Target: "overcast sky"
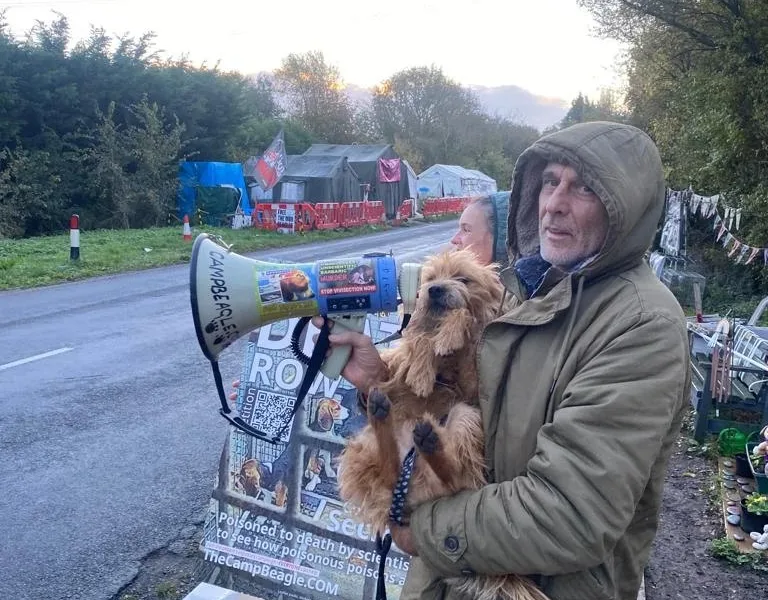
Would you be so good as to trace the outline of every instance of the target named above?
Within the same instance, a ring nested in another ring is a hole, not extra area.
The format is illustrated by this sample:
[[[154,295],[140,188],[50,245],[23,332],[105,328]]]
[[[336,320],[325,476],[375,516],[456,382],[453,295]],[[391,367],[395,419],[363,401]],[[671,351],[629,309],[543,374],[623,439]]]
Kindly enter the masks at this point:
[[[91,25],[102,27],[110,34],[156,32],[158,48],[171,57],[186,54],[195,64],[220,61],[221,68],[249,73],[273,70],[288,53],[322,50],[328,62],[337,66],[346,82],[368,87],[407,67],[434,64],[442,67],[446,74],[460,83],[493,86],[514,84],[540,95],[570,100],[580,92],[596,97],[599,88],[619,84],[614,64],[620,46],[613,42],[597,39],[591,32],[592,22],[588,13],[577,6],[576,0],[462,0],[451,5],[449,0],[393,0],[370,2],[363,0],[220,0],[196,3],[191,0],[0,0],[13,33],[23,35],[38,19],[50,21],[55,9],[68,17],[74,42],[87,36]]]

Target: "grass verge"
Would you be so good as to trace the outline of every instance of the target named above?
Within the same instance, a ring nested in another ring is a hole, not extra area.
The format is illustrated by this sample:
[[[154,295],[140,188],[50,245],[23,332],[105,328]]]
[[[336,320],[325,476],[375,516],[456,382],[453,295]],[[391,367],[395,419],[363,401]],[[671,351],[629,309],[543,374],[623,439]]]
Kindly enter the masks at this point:
[[[13,240],[0,240],[0,290],[35,287],[105,275],[189,262],[192,243],[183,239],[180,226],[134,230],[110,230],[80,231],[80,260],[70,261],[69,234]],[[240,254],[268,248],[278,248],[313,242],[353,237],[383,231],[387,226],[369,226],[340,230],[316,231],[291,235],[262,231],[249,228],[240,230],[202,226],[193,228],[193,237],[202,232],[218,234]]]

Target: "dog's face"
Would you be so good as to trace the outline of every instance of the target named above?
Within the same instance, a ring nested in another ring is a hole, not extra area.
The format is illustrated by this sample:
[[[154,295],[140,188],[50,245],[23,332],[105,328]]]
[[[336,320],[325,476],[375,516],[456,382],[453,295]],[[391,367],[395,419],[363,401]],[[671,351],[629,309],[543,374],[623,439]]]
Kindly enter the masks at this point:
[[[453,327],[459,326],[465,328],[467,334],[480,330],[495,317],[500,304],[503,290],[495,266],[484,266],[479,263],[473,253],[467,250],[452,250],[431,257],[423,264],[416,308],[406,331],[414,324],[425,333],[434,332],[444,323]]]
[[[323,471],[325,467],[325,459],[314,454],[310,456],[307,466],[307,471],[315,475],[319,475]]]
[[[239,482],[245,490],[248,495],[256,495],[261,487],[262,472],[261,465],[257,459],[249,459],[244,462],[240,470],[238,478]]]
[[[331,431],[334,425],[342,423],[345,419],[349,417],[349,411],[346,407],[342,406],[340,402],[333,398],[324,398],[318,403],[315,423],[320,431]]]
[[[275,492],[273,501],[276,506],[281,507],[285,506],[287,503],[288,488],[281,479],[276,485],[274,492]]]

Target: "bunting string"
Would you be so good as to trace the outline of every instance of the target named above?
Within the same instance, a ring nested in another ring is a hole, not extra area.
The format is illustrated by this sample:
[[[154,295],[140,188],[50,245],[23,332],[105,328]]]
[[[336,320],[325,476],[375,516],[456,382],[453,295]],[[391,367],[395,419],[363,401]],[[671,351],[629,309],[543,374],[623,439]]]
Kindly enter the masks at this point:
[[[734,259],[736,264],[750,265],[756,260],[762,259],[764,265],[768,265],[768,247],[755,247],[745,243],[734,235],[734,231],[738,232],[742,223],[742,209],[726,205],[723,198],[722,194],[711,196],[701,196],[689,190],[667,190],[668,206],[675,203],[683,203],[687,204],[692,215],[699,215],[707,219],[713,219],[713,231],[717,242],[722,244],[729,257]],[[664,229],[668,229],[667,222]]]

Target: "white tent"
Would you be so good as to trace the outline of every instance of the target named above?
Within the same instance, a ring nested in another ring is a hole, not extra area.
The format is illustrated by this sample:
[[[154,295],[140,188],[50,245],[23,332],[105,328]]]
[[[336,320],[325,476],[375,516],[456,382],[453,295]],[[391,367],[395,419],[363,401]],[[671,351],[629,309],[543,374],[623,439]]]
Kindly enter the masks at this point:
[[[406,159],[402,161],[406,168],[408,181],[409,191],[409,198],[416,199],[417,195],[417,176],[415,172]]]
[[[434,197],[464,197],[486,195],[497,191],[497,182],[480,171],[467,169],[461,166],[436,164],[428,168],[417,177],[418,199]]]

